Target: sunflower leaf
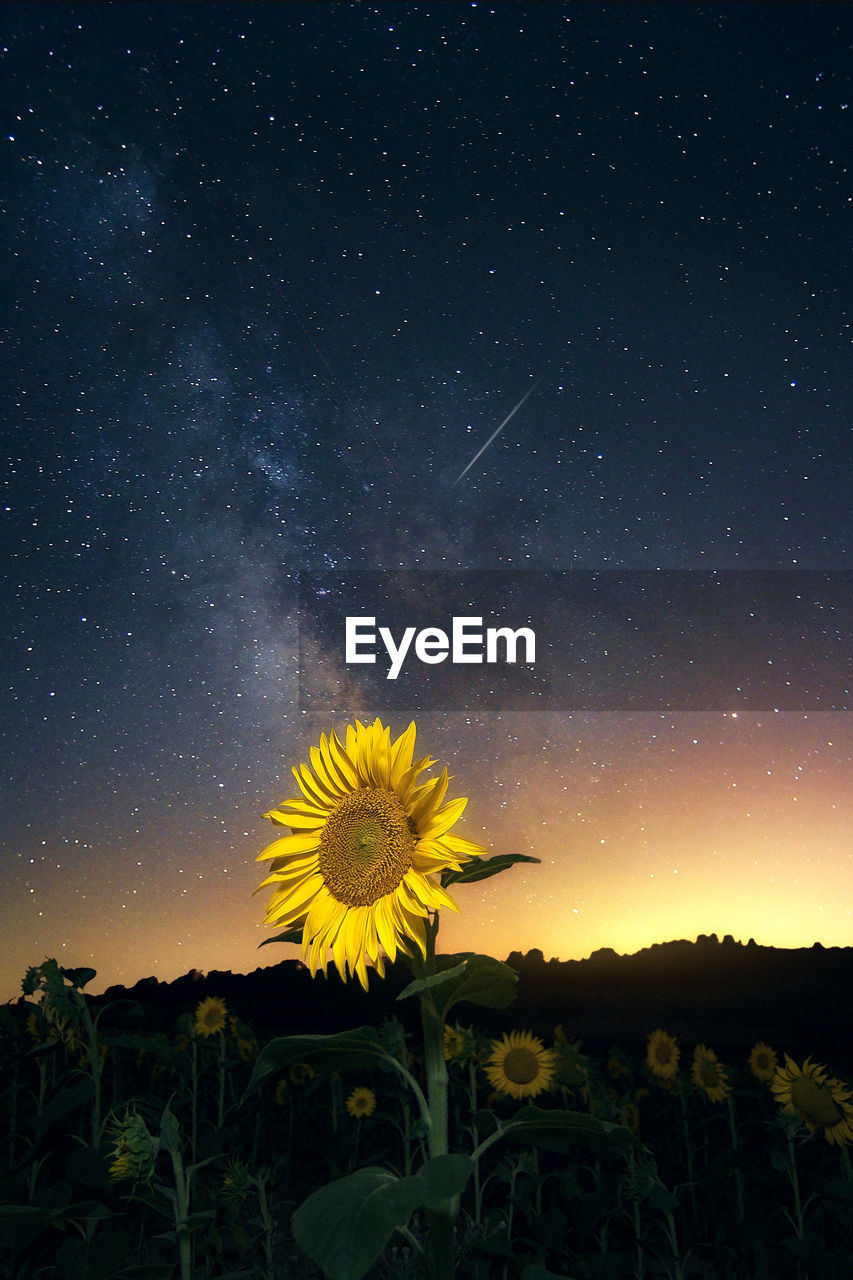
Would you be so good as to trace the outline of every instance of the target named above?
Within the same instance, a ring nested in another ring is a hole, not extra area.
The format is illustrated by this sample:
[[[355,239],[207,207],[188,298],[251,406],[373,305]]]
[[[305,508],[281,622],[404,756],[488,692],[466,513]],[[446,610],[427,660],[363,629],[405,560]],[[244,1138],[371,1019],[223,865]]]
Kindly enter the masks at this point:
[[[417,979],[407,985],[398,995],[396,999],[401,1000],[428,990],[434,990],[454,981],[465,973],[467,958],[451,968],[425,978]]]
[[[293,928],[273,937],[268,938],[259,943],[259,947],[273,943],[279,942],[286,943],[301,943],[303,938],[303,932],[302,928]]]
[[[442,1201],[461,1194],[473,1169],[472,1161],[468,1155],[460,1154],[447,1154],[430,1159],[419,1171],[419,1176],[425,1180],[427,1188],[424,1204],[428,1210],[437,1208]]]
[[[598,1119],[585,1113],[549,1110],[530,1105],[518,1111],[514,1117],[503,1125],[501,1136],[510,1141],[527,1145],[531,1144],[562,1153],[573,1151],[578,1144],[584,1144],[603,1151],[623,1150],[639,1144],[635,1136],[627,1127]]]
[[[447,992],[442,1011],[444,1018],[456,1003],[469,1002],[485,1007],[499,1009],[508,1007],[515,1000],[518,975],[514,970],[504,963],[486,955],[472,954],[466,959],[464,971]]]
[[[465,1001],[491,1008],[506,1008],[514,1001],[518,976],[510,967],[492,957],[470,953],[440,956],[438,963],[442,966],[441,971],[431,976],[413,981],[396,998],[401,999],[429,991],[434,995],[444,1018],[454,1004]]]
[[[539,863],[540,859],[528,855],[516,854],[496,855],[487,859],[474,859],[459,871],[447,870],[442,873],[441,882],[444,887],[457,883],[468,883],[485,879],[508,869],[518,862]]]
[[[376,1031],[370,1026],[330,1035],[298,1035],[274,1039],[264,1046],[255,1062],[251,1079],[244,1095],[244,1099],[272,1076],[282,1073],[295,1063],[305,1063],[322,1072],[357,1066],[377,1066],[398,1071],[399,1063],[381,1045]]]
[[[416,1176],[401,1179],[387,1170],[377,1167],[365,1167],[316,1191],[293,1214],[291,1225],[297,1243],[318,1265],[330,1280],[361,1280],[396,1229],[404,1225],[414,1210],[425,1202],[426,1186],[423,1178]]]
[[[404,1225],[415,1210],[424,1207],[432,1209],[463,1191],[473,1166],[470,1157],[463,1155],[444,1155],[428,1161],[415,1175],[401,1178],[380,1167],[367,1167],[327,1185],[310,1196],[294,1213],[291,1223],[296,1242],[320,1267],[329,1280],[360,1280],[378,1257],[395,1230]]]

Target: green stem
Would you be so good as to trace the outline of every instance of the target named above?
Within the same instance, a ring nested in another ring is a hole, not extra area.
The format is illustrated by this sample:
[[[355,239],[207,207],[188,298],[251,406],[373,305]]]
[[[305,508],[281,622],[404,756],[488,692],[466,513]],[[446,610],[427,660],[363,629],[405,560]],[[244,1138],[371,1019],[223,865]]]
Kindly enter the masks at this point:
[[[218,1106],[218,1129],[221,1130],[224,1122],[224,1116],[225,1082],[226,1078],[225,1065],[225,1054],[226,1048],[224,1031],[220,1030],[218,1034],[219,1038],[219,1052],[218,1057],[219,1079]]]
[[[473,1148],[476,1149],[478,1136],[476,1126],[473,1122],[477,1109],[477,1090],[476,1067],[472,1057],[468,1063],[468,1088],[470,1108],[472,1123],[470,1130]],[[473,1159],[474,1220],[477,1226],[481,1224],[482,1204],[482,1197],[479,1162]]]
[[[86,999],[82,992],[73,989],[73,995],[80,1012],[86,1035],[86,1056],[93,1082],[94,1092],[92,1119],[92,1148],[97,1149],[101,1136],[101,1100],[102,1096],[101,1083],[103,1064],[100,1055],[96,1025],[92,1018]]]
[[[733,1153],[735,1162],[734,1167],[734,1172],[739,1221],[744,1222],[744,1209],[743,1178],[739,1163],[739,1145],[733,1095],[727,1098],[729,1123]]]
[[[443,1018],[431,991],[427,990],[420,995],[427,1088],[429,1154],[432,1159],[448,1153],[448,1119],[447,1104],[448,1078],[444,1051]],[[453,1222],[459,1204],[449,1199],[442,1202],[427,1214],[430,1226],[429,1263],[430,1280],[452,1280],[454,1274],[453,1251]],[[431,977],[436,973],[435,941],[438,929],[438,913],[426,921],[426,936],[427,952],[422,976]]]
[[[179,1249],[181,1280],[192,1280],[191,1236],[187,1221],[189,1212],[189,1178],[184,1172],[180,1150],[176,1147],[171,1149],[171,1155],[176,1195],[174,1212],[176,1233]]]
[[[693,1155],[688,1119],[686,1090],[679,1079],[677,1087],[681,1106],[683,1136],[685,1148],[685,1155],[691,1204],[692,1218],[694,1224],[698,1223],[698,1212],[696,1200]]]
[[[787,1126],[786,1133],[789,1156],[789,1177],[792,1188],[794,1203],[794,1224],[798,1239],[802,1241],[804,1233],[804,1213],[801,1200],[795,1150],[794,1134],[791,1128]],[[802,1267],[801,1258],[797,1257],[797,1279],[801,1280],[802,1274]]]
[[[273,1280],[274,1272],[274,1226],[270,1211],[268,1198],[266,1192],[267,1174],[265,1170],[260,1170],[257,1178],[253,1179],[258,1195],[260,1216],[264,1231],[264,1244],[265,1264],[264,1280]]]
[[[191,1163],[196,1163],[198,1122],[198,1042],[194,1026],[190,1031],[192,1052],[192,1083],[191,1106],[192,1123],[191,1132]]]
[[[519,1162],[513,1162],[511,1169],[509,1190],[508,1197],[508,1206],[506,1228],[506,1233],[507,1245],[512,1249],[512,1231],[514,1212],[514,1201],[516,1180],[519,1169]],[[503,1280],[507,1280],[509,1263],[509,1259],[504,1263],[503,1274]]]

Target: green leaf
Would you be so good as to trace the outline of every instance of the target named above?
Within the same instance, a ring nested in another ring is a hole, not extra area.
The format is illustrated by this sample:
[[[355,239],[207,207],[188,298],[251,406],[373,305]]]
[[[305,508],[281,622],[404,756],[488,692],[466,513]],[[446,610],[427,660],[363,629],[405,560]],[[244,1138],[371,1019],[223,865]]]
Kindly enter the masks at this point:
[[[436,989],[453,982],[464,974],[467,964],[467,958],[460,963],[455,965],[451,968],[425,978],[417,979],[407,985],[405,989],[396,998],[401,1000],[428,990],[435,992]]]
[[[304,1252],[319,1266],[330,1280],[360,1280],[380,1254],[397,1227],[403,1226],[414,1210],[425,1202],[426,1188],[424,1178],[416,1176],[401,1179],[382,1168],[366,1167],[345,1178],[332,1182],[311,1195],[294,1213],[291,1224],[295,1239]]]
[[[8,1204],[0,1206],[0,1218],[11,1218],[28,1219],[33,1221],[39,1218],[49,1221],[51,1217],[51,1210],[43,1206],[29,1205]]]
[[[244,1099],[272,1076],[283,1072],[296,1062],[309,1063],[317,1070],[326,1072],[349,1067],[378,1066],[398,1071],[400,1065],[381,1045],[376,1031],[370,1026],[331,1035],[298,1035],[275,1039],[264,1046],[255,1062],[252,1075],[244,1095]]]
[[[258,947],[278,942],[287,943],[301,943],[303,938],[303,931],[300,927],[296,929],[290,929],[278,935],[263,940]]]
[[[167,1104],[162,1114],[160,1132],[160,1140],[163,1148],[172,1154],[178,1154],[181,1150],[181,1138],[179,1122]]]
[[[464,1189],[473,1167],[470,1157],[462,1154],[449,1154],[436,1157],[427,1162],[419,1171],[417,1176],[422,1177],[426,1185],[426,1194],[423,1204],[429,1210],[435,1209],[444,1201],[461,1194]]]
[[[598,1119],[585,1113],[542,1109],[532,1105],[523,1108],[503,1126],[502,1136],[513,1142],[528,1145],[532,1144],[557,1152],[570,1152],[580,1143],[602,1151],[625,1151],[630,1147],[639,1145],[635,1135],[626,1127]]]
[[[458,955],[440,957],[442,972],[435,977],[441,980],[436,983],[439,1005],[444,1018],[456,1003],[469,1002],[485,1007],[499,1009],[508,1007],[515,998],[518,975],[512,968],[490,956],[476,954]]]
[[[36,1126],[36,1140],[40,1139],[51,1125],[75,1109],[89,1102],[94,1097],[94,1087],[91,1077],[85,1076],[59,1090],[46,1105],[38,1118]]]
[[[459,871],[446,871],[442,873],[441,882],[444,887],[454,883],[468,883],[481,880],[502,872],[508,869],[515,864],[520,862],[533,863],[540,863],[540,859],[528,855],[516,854],[496,855],[487,859],[473,859]]]
[[[430,1160],[413,1176],[401,1178],[380,1167],[368,1167],[322,1188],[307,1199],[293,1215],[292,1228],[298,1245],[319,1265],[330,1280],[359,1280],[377,1258],[395,1230],[405,1224],[413,1211],[423,1207],[432,1210],[463,1191],[473,1166],[467,1155],[444,1155]]]

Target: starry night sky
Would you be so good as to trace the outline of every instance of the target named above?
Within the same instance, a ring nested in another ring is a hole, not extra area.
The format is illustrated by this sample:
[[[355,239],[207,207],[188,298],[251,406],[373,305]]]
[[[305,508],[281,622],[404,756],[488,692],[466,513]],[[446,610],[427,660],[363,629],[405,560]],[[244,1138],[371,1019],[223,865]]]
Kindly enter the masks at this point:
[[[504,570],[509,589],[526,570],[850,570],[851,566],[851,53],[853,14],[848,4],[173,4],[3,4],[0,20],[3,432],[0,844],[3,870],[0,998],[15,996],[25,968],[47,957],[98,969],[92,988],[213,968],[244,971],[297,954],[294,948],[266,948],[256,855],[274,834],[260,814],[295,791],[289,771],[323,730],[386,712],[329,647],[327,706],[299,707],[296,597],[299,574],[359,570]],[[418,713],[418,743],[454,773],[453,794],[471,797],[458,831],[498,852],[530,852],[543,862],[457,891],[461,915],[441,920],[444,949],[529,950],[566,959],[710,931],[779,946],[853,943],[852,721],[847,701],[829,708],[658,713],[557,708]],[[817,653],[850,655],[850,632],[836,614],[813,636]],[[461,481],[458,475],[538,378],[537,388]]]

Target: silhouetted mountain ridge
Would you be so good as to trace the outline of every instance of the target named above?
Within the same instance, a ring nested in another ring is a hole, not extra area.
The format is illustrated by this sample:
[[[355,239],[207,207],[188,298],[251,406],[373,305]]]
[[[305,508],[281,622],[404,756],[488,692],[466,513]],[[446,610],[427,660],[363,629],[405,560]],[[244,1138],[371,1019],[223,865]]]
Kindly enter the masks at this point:
[[[840,1073],[853,1067],[853,1032],[845,1015],[853,978],[853,947],[782,949],[703,935],[694,942],[674,939],[625,956],[603,947],[584,960],[545,960],[542,951],[511,952],[506,961],[519,975],[517,1000],[504,1012],[460,1004],[453,1015],[490,1035],[514,1027],[528,1028],[550,1041],[557,1022],[589,1052],[604,1052],[615,1043],[640,1052],[650,1031],[663,1026],[689,1050],[700,1041],[736,1062],[760,1039],[799,1058],[810,1054]],[[128,997],[141,1003],[149,1022],[171,1035],[179,1013],[192,1013],[203,998],[216,994],[261,1036],[324,1032],[380,1022],[387,1016],[398,1016],[413,1033],[418,1025],[417,1001],[396,999],[412,976],[403,961],[388,967],[384,981],[371,974],[369,993],[354,981],[344,984],[331,966],[328,977],[313,979],[301,961],[289,960],[245,975],[194,970],[169,984],[149,977],[128,988],[113,986],[97,999],[100,1003]]]

